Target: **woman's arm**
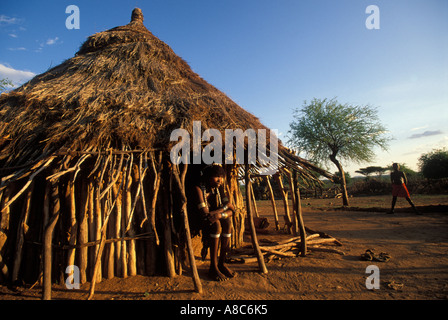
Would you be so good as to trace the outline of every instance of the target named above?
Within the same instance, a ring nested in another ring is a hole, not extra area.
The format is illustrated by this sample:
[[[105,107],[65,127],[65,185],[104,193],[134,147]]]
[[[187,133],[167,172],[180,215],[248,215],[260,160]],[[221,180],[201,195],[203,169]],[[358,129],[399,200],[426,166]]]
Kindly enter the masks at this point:
[[[196,185],[197,203],[197,207],[202,216],[207,218],[212,224],[222,218],[226,218],[232,216],[234,208],[230,203],[226,204],[222,207],[212,211],[210,211],[207,205],[203,196],[202,190],[197,186]]]

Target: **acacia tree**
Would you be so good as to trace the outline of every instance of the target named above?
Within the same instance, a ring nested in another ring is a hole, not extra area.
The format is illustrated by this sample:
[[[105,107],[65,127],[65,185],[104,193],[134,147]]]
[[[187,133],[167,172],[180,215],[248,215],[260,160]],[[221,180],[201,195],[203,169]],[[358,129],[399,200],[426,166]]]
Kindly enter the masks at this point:
[[[359,173],[365,176],[368,178],[370,174],[377,173],[379,177],[385,172],[389,169],[378,166],[370,166],[365,168],[361,168],[358,170],[354,172]]]
[[[290,123],[289,138],[289,143],[291,147],[307,154],[312,162],[326,164],[330,161],[335,164],[340,174],[341,180],[343,205],[349,206],[344,169],[339,160],[353,161],[359,163],[372,161],[374,157],[373,147],[378,146],[385,150],[390,139],[386,134],[386,129],[379,121],[376,109],[369,106],[354,106],[346,104],[341,104],[335,99],[313,99],[309,104],[305,101],[303,108],[294,110],[294,121]]]

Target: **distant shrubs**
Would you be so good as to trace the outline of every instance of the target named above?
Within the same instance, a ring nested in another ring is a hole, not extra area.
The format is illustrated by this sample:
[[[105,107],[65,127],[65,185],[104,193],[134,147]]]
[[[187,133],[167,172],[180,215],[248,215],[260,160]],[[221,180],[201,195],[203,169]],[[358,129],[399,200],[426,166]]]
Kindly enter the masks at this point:
[[[387,176],[380,178],[370,178],[354,181],[349,188],[349,194],[354,196],[367,195],[382,195],[391,194],[391,184]],[[407,187],[411,194],[448,194],[448,178],[428,180],[419,175],[408,177],[408,182]]]
[[[444,178],[448,178],[448,151],[445,149],[436,149],[431,152],[422,155],[419,159],[419,165],[421,172],[425,178],[432,179]]]
[[[383,179],[367,178],[366,179],[355,181],[349,188],[349,194],[356,196],[357,195],[378,195],[387,194],[391,192],[391,183]]]

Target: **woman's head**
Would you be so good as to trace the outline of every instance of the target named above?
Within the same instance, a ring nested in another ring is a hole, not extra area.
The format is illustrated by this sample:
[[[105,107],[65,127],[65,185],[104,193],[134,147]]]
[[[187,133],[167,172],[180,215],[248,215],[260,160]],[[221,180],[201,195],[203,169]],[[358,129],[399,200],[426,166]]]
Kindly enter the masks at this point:
[[[397,171],[401,168],[400,167],[398,163],[393,163],[392,168],[393,166],[393,170]]]
[[[225,175],[225,171],[224,170],[221,166],[217,165],[213,165],[206,167],[203,171],[203,177],[204,181],[212,187],[218,187],[222,185],[224,180]]]

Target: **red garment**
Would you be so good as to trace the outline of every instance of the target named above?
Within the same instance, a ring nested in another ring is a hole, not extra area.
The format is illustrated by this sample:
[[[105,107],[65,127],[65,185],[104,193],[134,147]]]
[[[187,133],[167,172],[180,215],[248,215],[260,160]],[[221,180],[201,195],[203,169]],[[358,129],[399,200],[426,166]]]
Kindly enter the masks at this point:
[[[400,185],[396,184],[393,184],[392,187],[392,196],[397,197],[405,197],[410,198],[410,195],[408,190],[405,184],[404,183]]]

